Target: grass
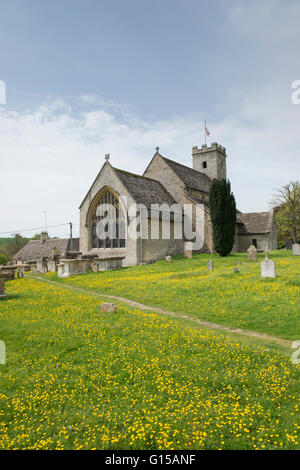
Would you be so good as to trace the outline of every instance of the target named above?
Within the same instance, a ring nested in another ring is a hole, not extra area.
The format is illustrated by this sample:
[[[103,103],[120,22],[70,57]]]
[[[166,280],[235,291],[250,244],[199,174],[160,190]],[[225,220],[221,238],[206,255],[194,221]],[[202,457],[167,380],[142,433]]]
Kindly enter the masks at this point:
[[[246,253],[239,253],[224,258],[208,255],[195,255],[191,261],[177,255],[171,265],[165,260],[150,265],[126,268],[122,270],[74,276],[68,279],[59,279],[56,274],[48,273],[47,278],[101,293],[125,297],[149,305],[180,313],[185,313],[199,319],[234,327],[248,329],[292,340],[300,338],[300,258],[291,255],[291,251],[281,251],[270,253],[270,258],[275,261],[277,278],[273,279],[260,278],[260,261],[264,260],[264,255],[260,253],[258,262],[248,261]],[[208,272],[207,263],[212,257],[214,264],[214,272]],[[238,265],[239,273],[234,273],[235,264],[238,259],[242,265]]]
[[[273,449],[299,449],[299,427],[297,415],[299,411],[299,368],[290,361],[291,352],[281,347],[247,340],[196,327],[192,328],[182,321],[171,319],[123,306],[119,306],[117,314],[100,314],[99,299],[91,296],[72,292],[27,278],[7,282],[8,300],[0,300],[0,339],[5,340],[7,351],[7,363],[0,366],[0,449]],[[123,278],[127,287],[136,285],[139,293],[145,284],[143,277],[148,273],[152,284],[160,278],[153,294],[159,295],[167,276],[172,284],[172,274],[178,279],[177,262],[170,266],[162,262],[139,269],[142,280],[138,281],[138,268],[133,268],[117,273],[99,274],[98,279]],[[197,258],[189,264],[189,270],[204,269]],[[221,267],[225,272],[219,278],[231,276],[229,268]],[[79,278],[83,281],[97,278],[89,274]],[[186,261],[179,259],[180,271],[184,271]],[[218,279],[217,266],[213,276]]]

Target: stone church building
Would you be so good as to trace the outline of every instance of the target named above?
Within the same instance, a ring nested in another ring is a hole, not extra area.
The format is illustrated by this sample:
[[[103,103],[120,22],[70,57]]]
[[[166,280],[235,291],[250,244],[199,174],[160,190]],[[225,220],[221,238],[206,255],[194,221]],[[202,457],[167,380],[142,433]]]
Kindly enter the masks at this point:
[[[184,237],[175,237],[175,232],[183,222],[174,211],[152,211],[153,204],[163,205],[167,208],[176,205],[182,208],[187,204],[194,206],[201,204],[204,227],[204,240],[200,252],[208,253],[213,252],[213,244],[209,205],[209,192],[212,179],[227,179],[226,162],[227,158],[225,148],[213,142],[210,147],[204,145],[192,148],[193,169],[162,156],[158,149],[143,174],[138,175],[113,167],[107,157],[105,162],[80,206],[80,251],[84,255],[107,257],[124,257],[123,265],[134,265],[153,262],[166,256],[184,252]],[[257,213],[237,213],[236,238],[233,251],[245,251],[252,243],[260,250],[277,248],[277,233],[274,213],[272,211]],[[104,212],[105,204],[109,204],[114,208],[113,215],[116,226],[116,236],[104,240],[97,236],[97,225]],[[129,208],[135,204],[137,208],[141,207],[140,214],[140,231],[147,233],[147,237],[132,238],[128,234]],[[162,236],[162,223],[165,217],[170,217],[170,237],[166,238]],[[156,219],[156,231],[154,237],[151,230],[153,219]]]

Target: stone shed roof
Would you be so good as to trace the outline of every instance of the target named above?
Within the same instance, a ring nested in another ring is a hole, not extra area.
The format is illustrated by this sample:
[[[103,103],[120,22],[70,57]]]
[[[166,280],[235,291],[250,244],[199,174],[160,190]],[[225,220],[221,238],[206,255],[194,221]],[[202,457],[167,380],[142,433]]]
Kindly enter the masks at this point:
[[[186,186],[186,187],[194,189],[202,192],[209,193],[211,182],[210,178],[205,174],[186,166],[169,159],[162,157],[163,159],[168,165],[176,174],[183,182]]]
[[[133,197],[137,204],[144,204],[148,208],[150,208],[152,204],[156,203],[159,204],[167,203],[169,205],[176,204],[176,202],[166,189],[162,185],[159,181],[143,176],[138,175],[122,170],[114,168],[115,171],[122,182],[128,191]]]
[[[269,212],[251,213],[241,213],[237,214],[237,219],[240,224],[239,230],[239,234],[251,234],[268,233],[272,230],[273,216],[273,211],[267,211]]]
[[[40,240],[31,240],[13,256],[13,259],[27,261],[31,260],[35,260],[42,257],[48,257],[52,255],[52,251],[55,247],[60,255],[65,252],[71,250],[71,239],[69,238],[62,239],[56,238],[58,239],[49,239],[43,242],[42,244]],[[73,238],[73,251],[79,251],[79,238]]]

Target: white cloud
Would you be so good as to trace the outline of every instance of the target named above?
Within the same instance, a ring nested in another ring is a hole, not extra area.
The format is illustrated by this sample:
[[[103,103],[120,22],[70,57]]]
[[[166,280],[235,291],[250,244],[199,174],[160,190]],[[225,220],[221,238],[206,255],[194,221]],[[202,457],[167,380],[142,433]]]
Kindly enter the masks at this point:
[[[110,153],[112,165],[132,171],[142,173],[155,151],[155,147],[159,144],[162,154],[188,165],[192,164],[191,151],[192,145],[201,145],[203,138],[202,122],[197,116],[174,117],[164,121],[146,122],[127,112],[122,115],[118,106],[107,113],[95,100],[91,100],[91,108],[80,110],[81,97],[71,103],[63,99],[45,103],[22,112],[14,112],[2,106],[0,112],[1,172],[0,176],[1,198],[1,215],[0,232],[40,226],[44,223],[44,210],[48,211],[48,224],[52,225],[72,221],[78,223],[79,216],[78,207],[103,163],[105,153]],[[228,154],[228,173],[240,209],[244,211],[265,210],[275,188],[300,176],[300,162],[298,141],[300,106],[292,105],[290,98],[291,91],[288,83],[285,90],[271,86],[257,91],[253,90],[243,94],[237,92],[227,98],[227,107],[236,111],[227,114],[224,119],[209,123],[212,140],[226,146]],[[67,235],[67,228],[49,230],[51,235]]]

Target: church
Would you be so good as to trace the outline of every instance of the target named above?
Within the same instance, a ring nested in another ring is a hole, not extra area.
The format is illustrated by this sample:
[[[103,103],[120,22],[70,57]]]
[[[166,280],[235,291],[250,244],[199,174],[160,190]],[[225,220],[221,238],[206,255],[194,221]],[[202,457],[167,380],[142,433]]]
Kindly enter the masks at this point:
[[[178,229],[183,222],[174,208],[182,208],[189,204],[192,208],[201,207],[203,224],[203,242],[198,252],[213,253],[213,235],[210,217],[209,190],[213,179],[227,179],[227,161],[226,148],[213,142],[210,146],[192,147],[193,169],[163,156],[158,149],[142,175],[134,174],[111,165],[109,155],[82,202],[80,206],[80,252],[85,256],[105,258],[122,257],[124,266],[136,265],[154,262],[167,256],[184,252],[187,240],[184,235],[178,238]],[[258,250],[277,249],[277,233],[274,211],[269,212],[245,213],[237,212],[236,234],[233,252],[244,251],[252,244],[256,246]],[[105,213],[108,218],[109,214],[105,211],[108,204],[113,208],[114,225],[116,229],[113,237],[108,236],[104,239],[98,235],[97,225]],[[139,229],[147,236],[131,237],[128,233],[129,209],[132,205],[140,210]],[[162,235],[165,216],[169,219],[170,231],[168,238]],[[161,210],[154,210],[153,205],[159,206]],[[152,231],[152,225],[156,225],[157,231]],[[192,226],[194,220],[192,215]]]

